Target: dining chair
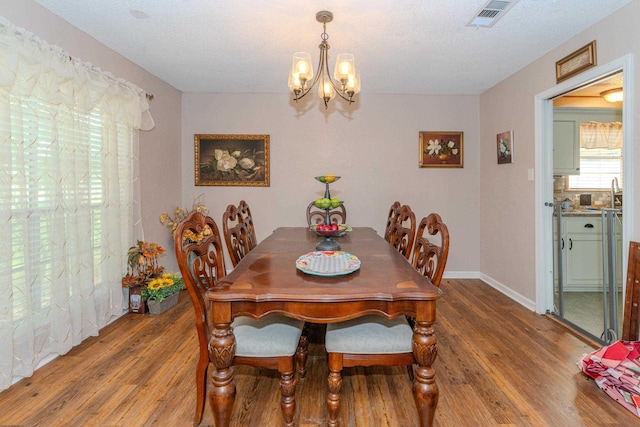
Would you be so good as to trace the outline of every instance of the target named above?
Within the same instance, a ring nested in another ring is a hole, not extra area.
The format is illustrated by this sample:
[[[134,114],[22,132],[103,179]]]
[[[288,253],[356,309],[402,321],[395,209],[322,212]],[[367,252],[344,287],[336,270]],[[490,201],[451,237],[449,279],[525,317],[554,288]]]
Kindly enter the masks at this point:
[[[235,267],[241,259],[245,257],[257,244],[257,240],[251,212],[248,204],[242,199],[237,207],[233,205],[229,205],[223,214],[222,222],[223,226],[223,233],[228,251],[233,267]]]
[[[431,281],[434,285],[439,287],[444,271],[448,257],[450,236],[448,229],[438,213],[432,213],[421,220],[417,230],[412,259],[412,264],[416,270],[425,276],[429,277]],[[424,234],[425,229],[431,237],[439,235],[439,244],[429,240]]]
[[[411,380],[413,381],[413,367],[415,363],[412,346],[413,328],[411,320],[404,316],[389,319],[375,315],[369,315],[342,322],[328,324],[325,339],[325,347],[328,354],[329,376],[329,391],[327,401],[329,416],[329,426],[336,426],[339,407],[339,395],[342,383],[341,372],[344,367],[384,365],[382,366],[407,366]],[[449,234],[448,229],[438,214],[432,213],[422,220],[418,228],[415,248],[413,252],[413,266],[422,274],[430,278],[435,286],[439,286],[446,265],[449,249]],[[440,245],[435,244],[422,235],[425,229],[433,236],[440,233]]]
[[[313,201],[307,206],[307,213],[306,213],[308,225],[325,223],[325,220],[327,213],[326,209],[322,209],[315,206],[315,202]],[[329,210],[329,215],[330,223],[342,224],[346,224],[347,213],[346,212],[346,208],[342,204],[337,207]]]
[[[392,228],[390,244],[403,254],[408,261],[410,258],[416,231],[416,220],[415,215],[412,210],[408,205],[402,205],[398,210],[398,214]]]
[[[210,363],[216,364],[223,355],[217,355],[209,352],[209,342],[214,329],[210,315],[210,306],[205,298],[205,292],[222,288],[218,281],[226,275],[225,271],[222,241],[217,225],[213,219],[199,212],[192,212],[178,226],[174,235],[174,249],[180,271],[193,304],[200,353],[196,368],[196,379],[197,397],[194,424],[199,426],[204,411],[208,369]],[[294,368],[297,364],[299,377],[304,378],[307,354],[308,338],[303,332],[304,322],[279,315],[271,315],[259,320],[242,316],[235,318],[231,326],[235,336],[236,344],[232,364],[277,369],[280,374],[281,408],[286,427],[292,425],[295,411],[295,379]],[[203,236],[194,241],[189,236]],[[201,233],[208,228],[211,232]],[[232,392],[235,395],[235,384]]]
[[[398,216],[401,205],[399,201],[395,201],[391,206],[388,214],[387,221],[385,228],[384,240],[391,242],[391,238],[393,229]]]

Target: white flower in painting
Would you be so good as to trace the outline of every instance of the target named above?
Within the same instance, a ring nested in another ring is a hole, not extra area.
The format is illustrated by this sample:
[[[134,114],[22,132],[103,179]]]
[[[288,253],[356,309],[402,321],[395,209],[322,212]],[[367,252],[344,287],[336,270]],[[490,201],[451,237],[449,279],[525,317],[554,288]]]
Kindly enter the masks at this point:
[[[438,154],[442,148],[439,141],[437,139],[435,140],[429,140],[427,148],[429,156],[433,156]]]
[[[500,154],[502,157],[506,157],[510,155],[510,151],[508,145],[506,141],[502,139],[500,139],[499,150],[500,150]]]
[[[228,151],[224,151],[219,149],[215,149],[214,154],[217,161],[217,170],[225,172],[232,170],[237,164],[237,160],[228,153]]]
[[[234,151],[231,153],[231,157],[232,156],[237,159],[238,158],[240,157],[241,153],[240,151]]]
[[[457,156],[459,150],[456,148],[455,148],[451,150],[452,154],[455,156]]]
[[[239,160],[238,163],[243,169],[247,170],[251,169],[255,166],[255,162],[253,159],[247,158],[243,158]]]
[[[448,149],[452,149],[456,146],[455,145],[454,141],[449,141],[447,145],[450,148]]]

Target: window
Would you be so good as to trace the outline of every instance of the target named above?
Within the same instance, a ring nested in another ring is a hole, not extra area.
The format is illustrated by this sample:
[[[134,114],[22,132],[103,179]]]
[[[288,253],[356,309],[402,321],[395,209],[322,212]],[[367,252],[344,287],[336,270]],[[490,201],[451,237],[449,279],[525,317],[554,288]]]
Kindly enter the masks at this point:
[[[139,236],[139,201],[136,183],[138,131],[152,129],[153,123],[145,93],[139,88],[74,58],[56,46],[50,46],[34,35],[0,19],[0,58],[11,58],[3,63],[3,81],[0,87],[0,222],[0,294],[0,339],[6,351],[0,352],[0,390],[10,387],[13,379],[30,376],[41,361],[56,354],[64,354],[87,337],[93,336],[116,315],[123,313],[121,278],[126,268],[126,254],[134,235]]]
[[[622,178],[623,159],[622,156],[622,148],[580,148],[580,175],[573,175],[568,177],[568,189],[575,190],[589,189],[593,190],[604,189],[610,190],[613,178],[617,178],[621,189],[623,185]]]
[[[13,285],[13,310],[14,320],[22,318],[30,312],[48,310],[52,301],[51,277],[54,273],[54,265],[60,250],[55,247],[59,244],[52,234],[55,227],[60,227],[60,216],[55,212],[66,208],[59,203],[61,197],[67,201],[62,203],[72,211],[63,213],[66,218],[74,212],[92,217],[87,221],[91,229],[88,237],[94,265],[99,265],[102,254],[101,236],[102,232],[101,207],[104,193],[102,159],[102,122],[99,109],[86,114],[73,112],[73,129],[66,129],[63,123],[56,122],[58,107],[34,98],[10,96],[12,138],[21,139],[18,143],[12,144],[10,173],[16,179],[12,181],[10,202],[12,261],[9,276]],[[55,178],[60,176],[60,169],[67,169],[70,174],[77,174],[77,169],[68,166],[76,162],[86,162],[86,175],[77,181],[78,185],[71,185]],[[100,268],[93,268],[93,283],[99,286],[102,279]],[[77,202],[90,208],[83,212],[71,206]],[[24,291],[30,289],[31,293]]]

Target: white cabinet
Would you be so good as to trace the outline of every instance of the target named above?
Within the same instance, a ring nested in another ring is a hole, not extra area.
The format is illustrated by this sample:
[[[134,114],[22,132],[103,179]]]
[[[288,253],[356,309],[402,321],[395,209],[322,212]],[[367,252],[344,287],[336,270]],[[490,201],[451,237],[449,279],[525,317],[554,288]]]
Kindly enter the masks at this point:
[[[555,107],[554,112],[553,141],[554,150],[553,155],[554,175],[580,175],[580,124],[591,121],[606,123],[622,120],[622,113],[620,109],[614,108],[585,108]]]
[[[563,220],[565,225],[565,236],[566,272],[565,289],[587,290],[602,290],[603,263],[602,246],[602,219],[595,217],[568,217]]]
[[[579,129],[579,123],[576,118],[566,116],[561,118],[554,118],[553,133],[554,148],[553,155],[553,159],[554,175],[579,175],[580,171]]]
[[[561,237],[563,268],[563,277],[564,291],[568,292],[575,291],[602,291],[603,275],[602,226],[602,218],[595,216],[568,216],[562,218],[562,233]],[[621,250],[618,255],[618,271],[621,271]],[[620,249],[620,234],[616,232],[616,241]],[[622,278],[619,274],[618,282],[620,288]]]

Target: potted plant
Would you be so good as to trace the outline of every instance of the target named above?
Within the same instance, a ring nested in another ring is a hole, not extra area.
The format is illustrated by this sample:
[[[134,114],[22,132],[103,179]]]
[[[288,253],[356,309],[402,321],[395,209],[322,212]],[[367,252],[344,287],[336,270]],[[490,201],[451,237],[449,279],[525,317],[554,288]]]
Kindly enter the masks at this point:
[[[148,311],[143,297],[142,292],[152,280],[162,276],[164,272],[164,268],[158,263],[158,257],[164,253],[166,250],[156,243],[150,243],[138,240],[136,245],[129,248],[127,256],[128,270],[126,274],[122,279],[122,286],[129,289],[129,312],[136,313],[144,313]]]
[[[152,279],[142,291],[142,298],[146,303],[151,314],[159,314],[165,311],[169,308],[177,304],[178,301],[179,291],[183,289],[184,283],[182,279],[178,274],[166,273],[161,276]]]

